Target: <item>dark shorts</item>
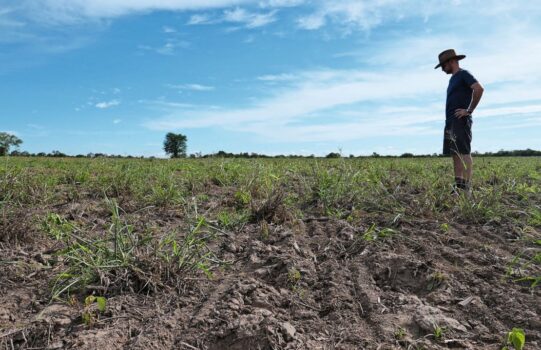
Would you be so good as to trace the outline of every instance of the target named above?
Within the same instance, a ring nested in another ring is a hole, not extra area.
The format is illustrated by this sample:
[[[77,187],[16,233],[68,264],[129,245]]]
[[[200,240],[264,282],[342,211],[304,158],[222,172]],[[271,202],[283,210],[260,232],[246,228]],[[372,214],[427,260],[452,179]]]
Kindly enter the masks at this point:
[[[443,152],[444,155],[462,154],[466,155],[471,153],[472,129],[472,116],[460,118],[453,118],[446,121],[444,133]]]

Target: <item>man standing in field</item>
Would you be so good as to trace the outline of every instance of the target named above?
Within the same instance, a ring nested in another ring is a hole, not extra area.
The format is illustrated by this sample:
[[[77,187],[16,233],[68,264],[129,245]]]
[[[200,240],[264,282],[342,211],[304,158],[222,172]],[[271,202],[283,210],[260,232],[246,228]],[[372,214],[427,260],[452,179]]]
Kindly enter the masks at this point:
[[[440,68],[447,74],[452,74],[449,83],[447,91],[446,110],[446,119],[444,135],[443,155],[452,155],[454,168],[455,180],[455,187],[454,194],[459,190],[463,190],[469,193],[472,174],[472,169],[473,163],[471,155],[472,125],[472,114],[481,99],[484,90],[480,83],[466,70],[460,68],[459,61],[466,57],[465,55],[457,55],[453,49],[449,49],[442,52],[438,55],[439,63],[434,69]]]

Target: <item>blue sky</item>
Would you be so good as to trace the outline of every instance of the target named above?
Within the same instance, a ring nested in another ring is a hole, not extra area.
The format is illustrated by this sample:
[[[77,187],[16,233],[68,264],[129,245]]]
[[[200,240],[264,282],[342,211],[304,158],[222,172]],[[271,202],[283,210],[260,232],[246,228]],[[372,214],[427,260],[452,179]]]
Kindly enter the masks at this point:
[[[0,0],[0,130],[18,135],[24,142],[20,149],[32,152],[59,150],[72,155],[93,152],[128,155],[163,156],[162,145],[166,132],[179,132],[188,136],[188,152],[255,152],[269,154],[324,154],[340,151],[344,154],[400,154],[406,152],[421,154],[441,152],[445,94],[449,77],[435,68],[438,53],[451,47],[468,56],[460,63],[485,86],[485,94],[474,116],[473,149],[481,152],[508,149],[541,148],[541,1],[357,0],[328,1],[309,0]]]

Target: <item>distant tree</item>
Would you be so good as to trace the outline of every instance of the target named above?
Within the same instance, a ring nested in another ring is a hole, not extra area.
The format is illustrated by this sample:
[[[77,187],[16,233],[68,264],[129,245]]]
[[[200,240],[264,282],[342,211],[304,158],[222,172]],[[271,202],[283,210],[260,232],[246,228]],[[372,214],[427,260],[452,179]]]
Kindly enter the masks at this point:
[[[399,156],[402,158],[412,158],[415,156],[411,153],[404,153]]]
[[[3,156],[8,154],[11,146],[18,147],[23,141],[14,135],[4,132],[0,132],[0,156]]]
[[[328,154],[327,153],[326,158],[341,158],[341,154],[340,153],[332,152]]]
[[[66,157],[66,154],[63,153],[57,150],[53,150],[52,152],[47,155],[50,157]]]
[[[164,151],[173,158],[186,157],[187,143],[187,136],[180,134],[168,133],[165,138],[164,143]]]

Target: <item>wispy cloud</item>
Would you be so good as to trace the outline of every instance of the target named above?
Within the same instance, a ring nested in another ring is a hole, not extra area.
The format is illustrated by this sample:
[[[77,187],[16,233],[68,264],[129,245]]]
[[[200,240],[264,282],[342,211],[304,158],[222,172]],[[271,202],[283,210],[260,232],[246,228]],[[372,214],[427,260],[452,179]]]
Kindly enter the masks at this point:
[[[268,82],[277,82],[292,81],[298,79],[298,77],[292,74],[282,73],[283,74],[273,75],[264,75],[257,77],[258,80]]]
[[[99,0],[45,0],[37,2],[32,0],[21,0],[22,4],[30,13],[35,20],[52,24],[69,24],[83,21],[112,18],[137,13],[143,13],[153,11],[187,11],[211,9],[225,8],[244,4],[257,3],[253,0],[200,0],[196,1],[190,0],[111,0],[107,1]]]
[[[270,8],[283,7],[293,7],[301,5],[307,2],[306,0],[265,0],[259,2],[259,6],[263,8],[272,7]]]
[[[396,0],[380,1],[372,0],[364,1],[344,0],[342,1],[321,1],[314,12],[305,16],[299,17],[297,21],[299,27],[303,29],[314,30],[321,28],[329,21],[337,23],[344,28],[359,28],[364,30],[368,30],[380,24],[384,19],[388,19],[396,16],[397,11],[402,12],[408,5],[408,1],[404,0]],[[424,6],[417,2],[415,4],[418,8]]]
[[[167,34],[175,33],[178,31],[174,28],[169,26],[163,26],[162,29],[163,32]]]
[[[120,105],[120,101],[115,99],[114,100],[99,102],[95,104],[95,107],[99,109],[107,109],[116,106]]]
[[[178,49],[185,49],[190,47],[190,42],[182,40],[174,39],[167,39],[164,45],[158,46],[140,45],[137,47],[141,50],[150,51],[163,55],[174,55]]]
[[[414,125],[434,120],[435,116],[426,116],[422,119],[419,115],[413,120],[409,120],[410,125],[406,125],[401,121],[406,119],[399,113],[387,113],[390,117],[382,121],[381,115],[360,106],[364,102],[371,102],[379,100],[409,100],[429,93],[442,85],[432,73],[418,70],[394,74],[372,73],[359,70],[346,71],[340,70],[303,71],[294,75],[300,77],[293,87],[285,90],[278,88],[273,97],[259,101],[253,106],[248,108],[216,111],[171,112],[163,118],[146,124],[149,128],[158,129],[216,127],[216,126],[256,133],[270,138],[284,140],[296,133],[295,140],[325,140],[342,137],[345,130],[357,130],[364,127],[363,133],[356,132],[357,136],[380,132],[387,134],[407,130],[418,131],[427,127]],[[361,123],[375,115],[380,119],[369,123]],[[419,79],[429,83],[412,85],[413,79]],[[322,124],[318,119],[332,117]],[[343,121],[336,123],[332,122],[337,116]],[[390,123],[401,126],[393,130]],[[360,109],[356,112],[350,113],[356,108]],[[337,112],[337,108],[344,109]],[[347,135],[354,135],[349,131]]]
[[[181,90],[202,91],[211,91],[216,90],[214,86],[203,85],[199,84],[168,84],[166,86],[172,89]]]
[[[232,10],[225,10],[224,15],[224,21],[228,22],[244,24],[248,28],[255,28],[264,26],[273,22],[277,20],[276,16],[276,10],[271,11],[267,13],[256,13],[250,12],[245,9],[241,8],[236,8]]]
[[[145,105],[154,107],[158,107],[161,109],[170,111],[172,109],[180,110],[181,109],[191,109],[196,107],[196,105],[188,103],[183,103],[167,101],[165,99],[161,98],[160,99],[150,100],[143,100],[145,99],[138,100],[138,103]]]
[[[262,27],[274,22],[277,20],[276,13],[277,15],[277,10],[273,9],[267,12],[258,12],[250,11],[244,8],[238,7],[230,9],[226,9],[220,14],[198,14],[192,15],[187,23],[189,25],[205,25],[212,24],[231,23],[238,24],[250,29]]]
[[[452,35],[447,36],[449,44],[442,48],[442,37],[438,34],[379,43],[370,47],[364,54],[359,53],[358,59],[365,68],[347,70],[329,69],[305,70],[258,76],[257,81],[275,84],[267,96],[256,99],[252,105],[234,108],[223,108],[219,111],[200,109],[187,111],[171,108],[161,118],[145,123],[146,127],[159,130],[218,127],[233,131],[241,131],[256,135],[270,141],[289,142],[293,140],[300,142],[313,142],[317,141],[340,142],[378,136],[399,135],[432,135],[441,134],[441,124],[444,119],[445,90],[448,78],[439,70],[434,70],[437,54],[449,45],[458,45],[457,49],[467,48],[468,58],[461,63],[473,72],[486,88],[485,95],[474,118],[501,118],[512,115],[521,120],[535,113],[541,113],[541,68],[535,61],[541,53],[541,46],[538,33],[526,27],[508,25],[483,36],[483,41],[478,37],[463,38]],[[535,120],[516,124],[521,125],[537,125]],[[519,106],[509,105],[520,102]]]
[[[316,13],[318,14],[314,14],[298,18],[297,21],[298,26],[302,29],[311,30],[315,30],[320,28],[324,26],[326,22],[326,16],[320,13]]]
[[[187,23],[189,25],[195,25],[208,24],[213,23],[211,16],[208,14],[195,14],[193,15],[192,15]]]
[[[434,0],[420,1],[398,0],[366,0],[362,1],[354,0],[328,1],[321,0],[313,2],[313,10],[308,14],[298,17],[297,24],[300,29],[315,30],[330,24],[342,29],[346,33],[350,33],[356,30],[368,31],[387,23],[394,23],[413,18],[421,19],[426,22],[436,16],[452,13],[462,19],[469,18],[473,20],[483,18],[492,18],[501,16],[507,19],[511,17],[532,19],[539,15],[541,9],[537,4],[521,2],[504,2],[496,0],[474,1],[467,2],[452,0]],[[457,23],[460,19],[452,22]]]

